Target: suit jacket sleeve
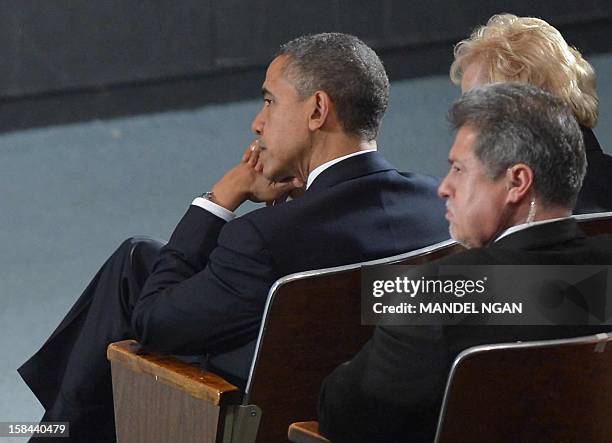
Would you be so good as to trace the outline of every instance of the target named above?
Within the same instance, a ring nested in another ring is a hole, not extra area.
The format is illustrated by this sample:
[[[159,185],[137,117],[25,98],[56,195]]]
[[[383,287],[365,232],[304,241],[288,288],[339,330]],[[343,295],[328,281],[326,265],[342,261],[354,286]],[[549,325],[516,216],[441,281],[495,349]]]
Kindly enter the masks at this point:
[[[276,279],[273,270],[271,257],[259,232],[253,224],[244,218],[238,218],[228,223],[202,209],[192,205],[177,226],[168,244],[162,249],[132,314],[132,327],[138,339],[145,348],[177,354],[196,354],[229,349],[243,344],[256,337],[269,288]]]

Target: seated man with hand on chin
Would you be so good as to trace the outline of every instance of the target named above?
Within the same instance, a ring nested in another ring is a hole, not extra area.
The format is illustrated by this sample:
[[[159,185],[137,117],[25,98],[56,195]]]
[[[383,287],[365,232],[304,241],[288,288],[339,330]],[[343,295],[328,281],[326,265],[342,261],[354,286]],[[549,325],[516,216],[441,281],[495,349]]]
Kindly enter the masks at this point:
[[[402,174],[384,159],[374,144],[388,102],[389,84],[385,69],[374,51],[354,36],[334,33],[300,37],[284,45],[268,68],[262,90],[264,104],[251,125],[257,137],[253,153],[229,172],[208,192],[194,200],[165,246],[152,240],[129,239],[111,256],[43,347],[18,370],[45,408],[44,421],[69,421],[71,442],[115,441],[111,376],[105,350],[110,342],[135,338],[147,349],[181,355],[206,354],[209,366],[241,385],[246,378],[269,289],[278,278],[295,272],[359,262],[402,253],[447,239],[443,204],[436,196],[437,179],[415,174]],[[295,200],[258,209],[238,218],[232,212],[246,200],[273,202],[303,185],[305,192]]]
[[[586,169],[584,145],[580,128],[570,109],[558,98],[531,85],[512,83],[497,83],[473,89],[453,104],[448,117],[458,133],[449,154],[450,170],[438,189],[439,195],[445,199],[451,235],[469,250],[431,263],[421,269],[424,275],[439,276],[442,265],[559,265],[612,264],[612,235],[586,238],[571,215]],[[324,381],[320,395],[319,416],[321,433],[335,443],[433,441],[445,385],[453,360],[463,349],[480,344],[573,337],[611,330],[611,326],[490,326],[460,325],[438,326],[377,326],[372,338],[352,360],[336,368]]]

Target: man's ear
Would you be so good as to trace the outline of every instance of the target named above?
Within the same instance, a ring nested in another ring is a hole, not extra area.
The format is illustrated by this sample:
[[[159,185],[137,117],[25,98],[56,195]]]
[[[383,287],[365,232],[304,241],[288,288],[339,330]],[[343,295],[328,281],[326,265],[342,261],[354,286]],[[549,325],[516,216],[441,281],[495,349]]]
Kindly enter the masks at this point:
[[[311,113],[309,117],[309,130],[315,130],[320,129],[325,123],[330,115],[333,104],[328,94],[323,91],[316,91],[310,99],[313,105]]]
[[[534,186],[534,174],[532,169],[527,165],[522,163],[518,163],[507,169],[505,178],[508,191],[507,198],[508,202],[514,203],[518,203],[528,196],[530,196]]]

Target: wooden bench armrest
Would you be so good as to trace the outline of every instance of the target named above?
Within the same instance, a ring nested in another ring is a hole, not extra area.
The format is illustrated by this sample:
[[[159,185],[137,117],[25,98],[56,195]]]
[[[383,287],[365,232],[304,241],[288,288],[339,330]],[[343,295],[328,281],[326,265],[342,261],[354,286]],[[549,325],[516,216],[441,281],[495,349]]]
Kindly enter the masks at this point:
[[[222,406],[228,404],[235,404],[239,402],[241,394],[239,388],[231,384],[218,375],[206,371],[195,364],[183,362],[171,356],[139,351],[139,344],[133,340],[127,340],[110,344],[107,350],[107,358],[113,363],[118,363],[134,371],[150,375],[158,381],[177,388],[196,398],[206,400],[217,406]]]
[[[288,431],[288,437],[291,443],[330,443],[329,440],[319,434],[319,423],[316,421],[309,421],[307,422],[298,422],[290,424]]]

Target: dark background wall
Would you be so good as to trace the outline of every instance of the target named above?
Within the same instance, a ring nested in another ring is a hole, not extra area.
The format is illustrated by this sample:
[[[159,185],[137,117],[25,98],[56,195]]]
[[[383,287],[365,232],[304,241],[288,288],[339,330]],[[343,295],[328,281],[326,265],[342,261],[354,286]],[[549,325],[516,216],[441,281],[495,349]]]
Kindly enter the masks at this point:
[[[612,3],[608,0],[512,0],[417,1],[319,0],[302,1],[270,0],[251,1],[241,0],[205,1],[199,0],[82,1],[68,0],[0,0],[0,102],[3,112],[0,130],[4,130],[112,116],[199,106],[205,103],[249,98],[257,94],[265,67],[281,43],[301,34],[328,31],[348,32],[359,36],[379,51],[386,63],[391,79],[398,79],[446,72],[452,57],[452,45],[493,14],[503,12],[542,17],[560,28],[569,41],[587,53],[612,51]]]

